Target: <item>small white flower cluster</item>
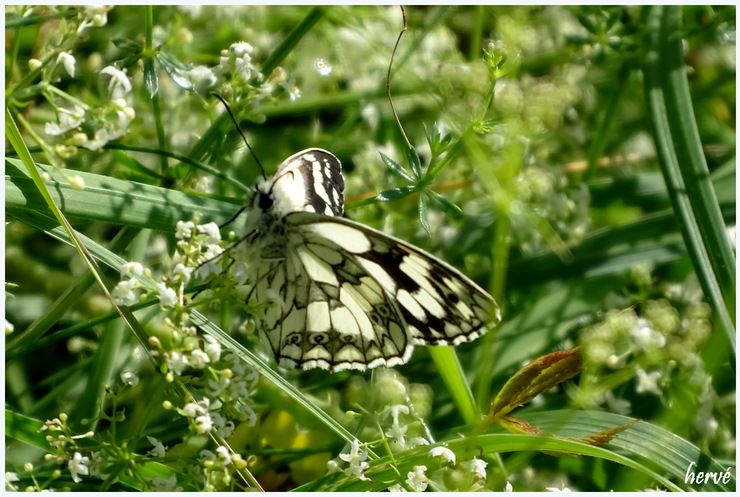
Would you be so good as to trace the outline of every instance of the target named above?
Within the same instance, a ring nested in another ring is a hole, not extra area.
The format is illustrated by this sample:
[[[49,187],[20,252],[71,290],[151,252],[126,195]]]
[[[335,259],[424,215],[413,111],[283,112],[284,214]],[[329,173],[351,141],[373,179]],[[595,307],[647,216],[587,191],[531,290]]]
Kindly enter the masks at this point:
[[[369,463],[367,463],[368,453],[366,450],[360,450],[360,444],[359,440],[355,439],[351,442],[349,453],[338,454],[340,459],[348,463],[348,466],[344,469],[344,473],[349,476],[354,476],[362,480],[370,480],[364,474],[369,467]]]
[[[234,100],[238,100],[243,97],[250,99],[250,106],[254,111],[258,111],[263,100],[270,99],[276,96],[281,89],[287,96],[291,102],[301,97],[301,92],[295,85],[292,79],[287,76],[283,68],[278,67],[267,78],[260,72],[259,68],[254,62],[252,56],[255,51],[254,47],[249,43],[243,41],[232,44],[227,50],[222,51],[217,66],[209,67],[202,65],[196,66],[189,70],[185,75],[196,92],[202,95],[206,94],[219,85],[227,87],[230,94],[234,95]],[[324,63],[319,70],[324,75],[331,73],[331,66]]]
[[[242,458],[240,454],[232,452],[231,449],[225,446],[217,446],[214,452],[207,450],[202,450],[199,455],[199,461],[202,471],[203,491],[215,491],[231,484],[233,479],[232,473],[238,470],[243,469],[247,466],[247,462]]]
[[[263,76],[259,71],[257,67],[253,64],[251,55],[254,51],[253,45],[243,41],[232,44],[228,50],[222,51],[218,66],[214,67],[215,72],[220,75],[230,74],[243,80],[248,81],[254,77],[261,80]]]
[[[586,407],[607,403],[612,411],[629,414],[632,405],[627,401],[614,395],[613,391],[605,391],[603,385],[614,383],[603,381],[603,376],[611,374],[615,370],[634,370],[634,378],[624,377],[623,382],[632,380],[636,394],[662,396],[671,383],[680,379],[683,388],[693,389],[697,395],[704,390],[704,383],[709,376],[699,353],[711,330],[711,310],[698,294],[677,291],[675,287],[664,288],[666,298],[642,301],[639,314],[632,305],[632,299],[622,296],[609,296],[607,305],[618,307],[607,312],[601,321],[583,329],[580,339],[584,361],[584,369],[574,401]],[[631,272],[632,280],[637,287],[638,295],[648,294],[655,291],[651,268],[643,267]],[[711,412],[713,403],[703,402],[702,424],[709,429],[705,433],[711,438],[713,431],[712,424],[716,422]]]
[[[119,305],[132,305],[151,295],[157,295],[162,309],[179,309],[183,307],[185,287],[194,275],[203,278],[221,274],[226,261],[221,256],[224,250],[219,229],[215,222],[197,226],[193,221],[178,221],[175,236],[178,240],[177,245],[181,252],[176,257],[177,262],[171,273],[154,284],[154,289],[146,290],[142,284],[144,276],[150,276],[150,272],[145,270],[140,263],[132,262],[124,264],[121,271],[122,279],[111,292],[115,303]],[[246,271],[233,271],[234,276],[242,278],[234,284],[242,284],[246,279]]]
[[[182,415],[192,419],[196,433],[207,433],[214,429],[224,438],[229,437],[235,429],[234,418],[251,426],[256,425],[257,417],[249,402],[250,398],[259,378],[258,372],[252,367],[247,365],[234,354],[227,354],[223,360],[220,359],[221,351],[220,344],[214,339],[207,335],[202,338],[208,343],[204,352],[198,349],[188,352],[171,352],[163,353],[170,371],[167,376],[169,381],[174,381],[175,376],[182,376],[184,371],[188,367],[195,369],[207,369],[206,379],[191,379],[190,383],[201,387],[206,395],[201,401],[189,403],[177,411]],[[211,408],[211,398],[218,399],[217,408]]]
[[[96,27],[101,27],[107,24],[107,13],[114,7],[111,5],[88,5],[80,8],[78,12],[78,17],[81,21],[76,32],[80,33],[91,26]]]
[[[91,474],[91,465],[90,458],[82,453],[77,440],[91,438],[95,435],[92,431],[79,435],[73,435],[70,428],[67,423],[68,418],[66,413],[60,413],[59,417],[46,421],[39,431],[47,431],[55,433],[46,435],[46,439],[49,444],[56,449],[56,455],[50,454],[45,454],[45,459],[49,461],[54,460],[59,464],[64,464],[65,462],[74,482],[78,484],[81,480],[81,476],[86,476]]]
[[[135,110],[127,104],[125,97],[132,89],[132,85],[125,73],[112,66],[101,69],[100,74],[109,77],[108,89],[111,100],[108,104],[97,106],[94,113],[90,114],[90,109],[77,103],[72,99],[74,103],[73,109],[68,109],[56,106],[58,115],[58,122],[46,122],[45,127],[45,133],[51,136],[58,136],[67,135],[66,139],[56,145],[55,149],[59,156],[66,158],[75,153],[78,146],[94,151],[100,150],[109,142],[119,138],[127,132],[129,126],[135,117]],[[73,56],[66,52],[60,52],[57,58],[57,63],[62,65],[70,76],[74,77],[76,61]],[[79,127],[87,120],[96,124],[95,135],[91,137]]]
[[[150,485],[150,490],[153,492],[182,492],[184,488],[177,486],[177,476],[173,473],[170,477],[166,478],[158,477],[147,478],[147,480]]]
[[[406,436],[409,426],[404,422],[400,421],[400,415],[408,416],[410,412],[409,406],[401,404],[396,404],[385,407],[379,414],[380,419],[391,417],[391,426],[384,434],[391,440],[391,447],[397,450],[405,450],[424,445],[428,445],[429,441],[426,438],[418,436],[406,438]]]
[[[183,261],[175,267],[174,273],[184,279],[183,284],[189,280],[194,268],[196,277],[205,278],[222,273],[223,268],[223,260],[221,256],[225,250],[222,245],[221,235],[218,225],[213,222],[197,226],[193,221],[178,221],[175,236],[178,241],[177,245],[181,252]]]

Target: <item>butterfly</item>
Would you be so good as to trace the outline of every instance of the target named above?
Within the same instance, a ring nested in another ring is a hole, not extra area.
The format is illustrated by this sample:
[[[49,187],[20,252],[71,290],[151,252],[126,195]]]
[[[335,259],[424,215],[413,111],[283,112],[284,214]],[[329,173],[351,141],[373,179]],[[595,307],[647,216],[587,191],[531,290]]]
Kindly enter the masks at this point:
[[[362,370],[379,366],[393,367],[408,362],[415,345],[455,345],[475,339],[500,320],[500,311],[493,298],[471,280],[447,263],[404,241],[343,217],[344,181],[340,160],[325,149],[312,148],[294,154],[282,163],[273,177],[259,180],[247,200],[246,234],[242,244],[253,286],[246,300],[273,303],[266,306],[260,327],[280,365],[305,369],[320,368],[335,372],[347,369]]]

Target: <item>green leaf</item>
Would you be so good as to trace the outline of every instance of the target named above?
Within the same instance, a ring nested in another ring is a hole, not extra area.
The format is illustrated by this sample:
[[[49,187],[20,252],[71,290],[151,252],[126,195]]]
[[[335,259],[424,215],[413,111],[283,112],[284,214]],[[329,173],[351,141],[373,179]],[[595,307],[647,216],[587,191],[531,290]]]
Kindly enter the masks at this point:
[[[387,190],[386,190],[376,195],[375,199],[379,201],[385,202],[389,202],[397,200],[405,197],[409,195],[415,191],[415,187],[411,186],[403,186]]]
[[[111,150],[118,163],[128,169],[131,173],[127,178],[134,181],[145,182],[152,184],[161,181],[162,177],[129,155],[119,150]]]
[[[383,161],[386,165],[389,170],[394,174],[410,182],[414,183],[414,177],[407,172],[402,166],[386,155],[382,152],[379,152]]]
[[[193,91],[193,86],[191,82],[184,73],[188,72],[193,67],[180,61],[173,55],[163,52],[158,52],[155,57],[175,84],[186,91]]]
[[[219,224],[227,222],[239,207],[234,204],[204,198],[150,185],[146,185],[81,171],[75,172],[84,180],[86,187],[81,191],[74,190],[57,169],[44,165],[36,165],[39,169],[48,173],[51,178],[49,191],[52,201],[61,206],[65,215],[71,218],[99,220],[120,225],[133,226],[173,233],[178,220],[190,220],[197,216],[204,222],[212,220]],[[27,173],[20,168],[20,161],[6,158],[5,167],[6,176],[5,187],[6,209],[20,209],[37,213],[47,213],[44,201]]]
[[[421,225],[427,233],[427,234],[431,234],[428,216],[428,210],[426,202],[426,198],[424,195],[420,195],[418,201],[418,212],[419,220]]]
[[[645,88],[659,160],[674,210],[679,219],[682,234],[703,290],[729,343],[734,358],[735,346],[735,259],[726,234],[721,212],[710,178],[698,133],[684,64],[681,34],[681,6],[656,6],[650,8],[648,17],[647,46],[644,62]]]
[[[462,217],[463,213],[460,207],[446,199],[445,197],[434,191],[427,188],[423,193],[427,196],[434,207],[455,219]]]
[[[144,80],[145,86],[151,98],[158,94],[158,78],[156,70],[154,66],[154,60],[147,56],[144,60]]]
[[[434,362],[453,400],[465,423],[471,425],[478,423],[480,420],[480,413],[477,407],[468,382],[458,358],[454,347],[446,346],[439,346],[437,347],[429,347],[428,351]]]
[[[422,171],[421,160],[416,149],[412,147],[406,150],[406,156],[416,181],[420,180],[422,177]]]
[[[111,40],[114,45],[118,48],[124,51],[128,51],[136,54],[140,54],[143,49],[143,45],[140,43],[134,40],[122,37],[116,37]]]

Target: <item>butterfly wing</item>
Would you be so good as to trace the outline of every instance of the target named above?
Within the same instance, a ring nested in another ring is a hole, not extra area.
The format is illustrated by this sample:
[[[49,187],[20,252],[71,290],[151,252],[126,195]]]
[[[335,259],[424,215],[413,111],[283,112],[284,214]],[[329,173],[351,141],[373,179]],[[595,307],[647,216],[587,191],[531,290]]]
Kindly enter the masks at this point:
[[[257,285],[257,298],[267,294],[270,288],[278,292],[280,305],[269,310],[264,328],[275,355],[283,364],[307,369],[318,367],[334,371],[399,365],[407,361],[415,345],[454,345],[475,339],[486,331],[486,325],[500,320],[498,307],[487,293],[453,267],[409,244],[351,220],[306,212],[294,212],[286,217],[289,242],[286,259],[265,271],[266,278]]]
[[[415,345],[454,345],[475,339],[486,331],[486,325],[500,320],[499,310],[492,298],[472,281],[451,266],[412,245],[361,224],[343,218],[343,180],[340,160],[323,149],[308,149],[291,156],[280,165],[274,177],[257,184],[251,203],[245,252],[252,255],[253,296],[260,302],[273,301],[266,309],[262,329],[278,361],[284,365],[307,369],[318,367],[334,371],[399,365],[407,361]]]

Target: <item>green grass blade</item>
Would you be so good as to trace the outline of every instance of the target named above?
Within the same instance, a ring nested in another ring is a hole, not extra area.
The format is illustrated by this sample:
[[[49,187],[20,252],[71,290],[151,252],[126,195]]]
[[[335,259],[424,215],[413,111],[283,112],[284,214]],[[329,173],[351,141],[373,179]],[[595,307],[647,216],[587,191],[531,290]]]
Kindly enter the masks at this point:
[[[481,416],[472,393],[471,389],[460,363],[454,347],[445,346],[443,347],[429,347],[428,351],[434,361],[441,376],[450,393],[455,404],[466,424],[474,424],[480,422]]]
[[[213,221],[220,224],[228,221],[238,208],[233,204],[157,187],[84,172],[75,172],[85,180],[86,188],[81,191],[73,190],[58,172],[49,166],[38,165],[39,169],[51,175],[50,198],[62,207],[67,217],[101,221],[173,233],[178,220],[189,220],[198,215],[201,222]],[[42,209],[44,202],[29,175],[20,165],[18,160],[6,159],[6,175],[5,188],[6,208],[18,208],[31,211],[38,211]]]
[[[730,344],[734,355],[735,347],[735,263],[704,157],[695,120],[682,56],[681,25],[681,6],[657,6],[651,8],[648,18],[647,41],[648,48],[644,62],[646,93],[659,160],[675,212],[681,225],[683,237],[705,294],[715,313],[716,319]]]

